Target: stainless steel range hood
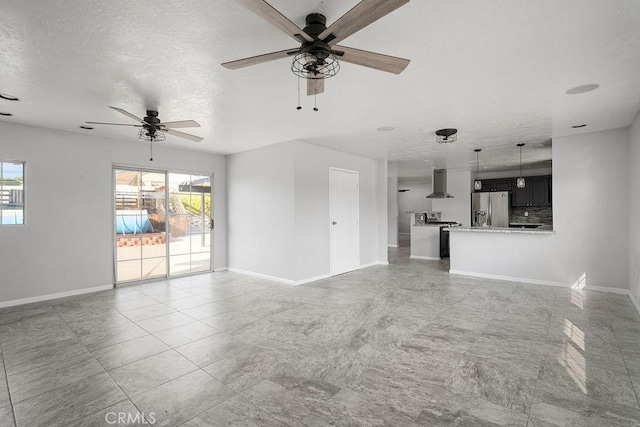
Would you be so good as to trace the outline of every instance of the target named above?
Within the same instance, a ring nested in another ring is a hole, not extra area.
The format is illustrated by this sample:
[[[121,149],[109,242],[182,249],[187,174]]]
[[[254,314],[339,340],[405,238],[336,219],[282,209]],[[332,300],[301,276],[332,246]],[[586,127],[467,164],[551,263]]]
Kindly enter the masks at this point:
[[[436,169],[433,173],[433,192],[425,197],[428,198],[453,198],[455,197],[447,192],[447,173],[446,169]]]

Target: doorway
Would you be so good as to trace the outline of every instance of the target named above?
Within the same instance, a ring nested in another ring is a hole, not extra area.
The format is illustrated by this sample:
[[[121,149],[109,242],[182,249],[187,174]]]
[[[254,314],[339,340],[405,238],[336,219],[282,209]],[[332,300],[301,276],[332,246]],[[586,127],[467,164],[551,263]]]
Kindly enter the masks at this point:
[[[329,172],[330,202],[330,274],[333,276],[358,269],[360,264],[359,240],[359,172],[334,168],[330,168]]]
[[[114,223],[115,245],[115,272],[116,284],[151,279],[164,278],[212,271],[212,235],[213,231],[211,183],[213,176],[204,174],[175,173],[166,171],[134,169],[114,167]]]

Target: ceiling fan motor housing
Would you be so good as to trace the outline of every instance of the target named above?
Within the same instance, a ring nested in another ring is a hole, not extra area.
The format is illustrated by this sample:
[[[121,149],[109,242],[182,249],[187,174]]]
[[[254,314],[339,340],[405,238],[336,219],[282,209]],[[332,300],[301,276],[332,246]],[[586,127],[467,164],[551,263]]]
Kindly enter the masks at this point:
[[[326,17],[319,13],[313,13],[306,16],[305,20],[306,26],[304,29],[304,31],[315,39],[326,29]]]
[[[305,21],[307,26],[303,29],[306,33],[313,37],[314,41],[312,42],[304,42],[299,52],[306,52],[312,55],[320,61],[324,60],[331,55],[331,47],[324,41],[319,39],[318,37],[326,28],[326,17],[323,15],[318,13],[308,14]]]

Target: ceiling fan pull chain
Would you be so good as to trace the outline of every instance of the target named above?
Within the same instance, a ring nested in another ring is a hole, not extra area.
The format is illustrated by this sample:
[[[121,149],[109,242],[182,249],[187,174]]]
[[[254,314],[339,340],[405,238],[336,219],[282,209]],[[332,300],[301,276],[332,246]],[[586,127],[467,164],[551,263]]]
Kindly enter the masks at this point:
[[[298,103],[297,110],[301,110],[302,109],[300,101],[300,78],[298,75]]]
[[[314,91],[314,106],[313,110],[317,112],[318,111],[317,104],[317,79],[314,79],[315,90]]]
[[[150,144],[150,157],[149,161],[153,161],[153,139],[151,139]]]

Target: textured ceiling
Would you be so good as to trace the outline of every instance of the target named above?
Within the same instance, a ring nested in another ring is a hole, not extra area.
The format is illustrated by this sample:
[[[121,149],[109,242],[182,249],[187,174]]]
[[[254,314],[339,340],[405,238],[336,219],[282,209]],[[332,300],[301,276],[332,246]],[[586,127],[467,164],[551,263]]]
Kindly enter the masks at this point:
[[[184,130],[206,138],[198,144],[168,136],[165,144],[218,153],[233,153],[290,140],[299,140],[360,155],[397,161],[399,176],[431,175],[431,168],[475,169],[475,148],[483,148],[480,164],[490,169],[506,169],[518,163],[517,142],[525,142],[523,161],[538,166],[551,158],[550,139],[555,136],[629,126],[640,107],[640,5],[637,0],[528,0],[415,0],[343,41],[343,45],[412,59],[410,66],[399,76],[344,63],[338,75],[326,81],[326,93],[317,97],[319,112],[313,112],[314,98],[303,95],[302,110],[297,111],[297,79],[290,71],[287,59],[234,71],[221,67],[219,63],[297,46],[296,42],[234,1],[60,0],[4,0],[0,5],[0,92],[20,97],[19,103],[0,100],[0,111],[15,114],[0,120],[69,131],[88,133],[137,142],[135,128],[98,126],[91,132],[77,128],[86,120],[128,123],[128,119],[107,108],[111,104],[143,117],[145,109],[158,109],[163,121],[195,119],[203,128]],[[356,4],[358,0],[269,0],[272,5],[302,28],[307,13],[322,12],[330,24]],[[434,131],[447,126],[461,129],[456,144],[436,145]],[[588,82],[602,85],[594,92],[569,97],[565,90]],[[571,125],[586,123],[588,127],[575,131]],[[377,131],[382,125],[396,128],[390,132]]]

